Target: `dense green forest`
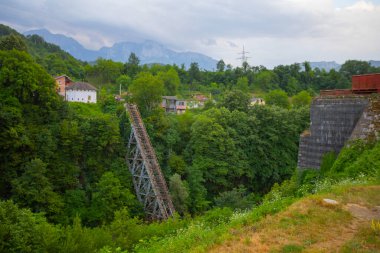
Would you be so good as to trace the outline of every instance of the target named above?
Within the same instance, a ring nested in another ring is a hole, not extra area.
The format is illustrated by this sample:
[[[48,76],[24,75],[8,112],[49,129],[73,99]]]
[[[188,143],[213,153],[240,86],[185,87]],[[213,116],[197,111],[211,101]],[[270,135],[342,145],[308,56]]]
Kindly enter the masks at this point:
[[[265,202],[267,193],[275,186],[293,183],[299,187],[305,183],[306,192],[311,192],[315,182],[326,175],[330,177],[350,173],[354,176],[357,171],[355,163],[362,164],[365,159],[374,159],[373,154],[378,148],[378,144],[355,146],[365,158],[343,156],[336,163],[334,156],[326,165],[322,175],[315,172],[295,176],[299,136],[309,125],[309,104],[312,96],[320,89],[349,87],[350,75],[379,71],[362,61],[347,61],[339,72],[312,70],[307,62],[302,65],[279,66],[270,71],[264,67],[252,67],[247,64],[234,68],[219,61],[215,72],[200,70],[195,62],[188,70],[177,66],[147,65],[141,66],[137,57],[132,53],[127,63],[121,63],[100,59],[93,63],[82,62],[36,35],[25,37],[8,27],[1,25],[0,30],[0,234],[0,251],[17,252],[118,252],[128,250],[146,250],[147,244],[175,234],[200,222],[212,228],[228,221],[234,210],[245,210]],[[129,120],[122,103],[115,100],[114,95],[120,87],[134,96],[127,96],[127,100],[138,104],[165,177],[178,214],[176,218],[162,223],[146,223],[143,210],[134,193],[130,175],[124,160],[130,129]],[[92,82],[100,88],[98,104],[66,103],[57,93],[53,75],[66,74],[76,79]],[[189,110],[183,115],[166,114],[159,106],[162,94],[187,97],[196,92],[212,95],[204,108]],[[250,106],[251,92],[265,96],[268,106]],[[372,166],[364,173],[375,174]]]

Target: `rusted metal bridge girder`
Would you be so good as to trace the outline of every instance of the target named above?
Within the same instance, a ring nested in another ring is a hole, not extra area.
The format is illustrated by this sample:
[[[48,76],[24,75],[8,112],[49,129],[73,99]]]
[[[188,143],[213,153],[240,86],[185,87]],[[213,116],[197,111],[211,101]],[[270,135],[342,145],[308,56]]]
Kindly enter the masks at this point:
[[[145,211],[148,217],[153,220],[162,220],[173,216],[175,210],[169,193],[168,188],[159,165],[156,155],[140,115],[137,105],[127,103],[125,106],[129,114],[132,129],[128,144],[126,161],[133,178],[133,182],[138,200],[142,203]]]

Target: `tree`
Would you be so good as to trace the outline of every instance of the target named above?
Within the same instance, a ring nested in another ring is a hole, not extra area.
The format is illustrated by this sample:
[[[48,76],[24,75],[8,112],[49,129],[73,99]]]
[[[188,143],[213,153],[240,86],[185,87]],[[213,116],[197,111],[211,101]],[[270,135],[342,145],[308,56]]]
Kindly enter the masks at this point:
[[[27,46],[23,38],[15,34],[11,34],[6,36],[5,36],[0,39],[0,50],[11,50],[13,49],[21,51],[27,51]]]
[[[96,80],[93,80],[99,84],[111,83],[114,83],[119,76],[120,76],[122,71],[123,65],[122,63],[112,61],[112,60],[100,58],[96,60],[96,64],[93,66],[87,69],[87,73],[86,73],[89,78],[93,78]]]
[[[306,91],[302,91],[292,97],[292,104],[294,107],[309,106],[311,102],[312,98],[308,92]]]
[[[182,181],[180,175],[175,173],[170,177],[169,182],[169,186],[170,194],[172,198],[173,204],[175,208],[178,213],[183,214],[187,212],[188,206],[189,191],[186,185],[186,182]]]
[[[31,208],[35,212],[46,212],[48,216],[56,215],[60,212],[63,205],[62,199],[58,194],[54,192],[51,184],[46,176],[47,172],[46,168],[46,164],[42,161],[37,158],[32,160],[25,165],[24,172],[20,177],[12,181],[13,193],[13,199],[22,206]]]
[[[61,104],[55,91],[56,85],[54,80],[40,65],[36,64],[32,58],[25,52],[22,52],[13,50],[11,51],[0,51],[0,69],[1,73],[0,80],[0,89],[5,93],[18,99],[19,103],[32,104],[41,107],[41,112],[44,113],[43,118],[47,120],[49,114]]]
[[[259,198],[254,195],[253,193],[247,196],[247,189],[243,187],[238,187],[240,188],[234,188],[230,191],[226,191],[221,193],[214,199],[215,205],[215,206],[220,207],[228,207],[232,209],[245,209],[252,208],[253,205],[257,202],[258,202]]]
[[[162,100],[162,96],[164,92],[164,85],[162,80],[156,76],[146,72],[140,72],[136,77],[136,78],[129,87],[129,91],[132,95],[132,102],[136,103],[139,107],[142,114],[147,115],[151,113],[155,108],[157,108]]]
[[[299,84],[298,80],[294,77],[290,77],[287,82],[285,89],[286,92],[291,95],[296,93],[299,88]]]
[[[92,205],[90,219],[90,223],[94,224],[98,224],[102,222],[109,222],[113,220],[114,215],[115,211],[119,210],[125,207],[133,208],[137,204],[134,195],[127,189],[122,186],[118,178],[111,172],[107,172],[102,175],[99,181],[96,185],[93,195]]]
[[[243,61],[242,66],[243,71],[245,74],[250,67],[247,61]]]
[[[34,214],[28,209],[20,208],[10,200],[8,201],[0,201],[0,248],[2,252],[59,252],[61,248],[58,245],[61,231],[58,226],[50,225],[41,214]]]
[[[169,158],[168,164],[172,172],[176,173],[174,174],[178,174],[181,176],[185,174],[186,166],[186,164],[182,157],[175,154],[171,154]]]
[[[240,90],[234,90],[229,92],[228,92],[223,99],[220,104],[221,107],[224,107],[231,111],[236,110],[243,111],[247,111],[250,101],[250,96],[246,93],[245,93]]]
[[[217,71],[221,72],[225,72],[224,71],[226,65],[225,63],[222,59],[218,61],[216,66],[217,70]]]
[[[139,65],[140,61],[139,59],[134,52],[132,52],[129,57],[128,60],[128,62],[124,64],[124,70],[125,74],[126,74],[131,77],[134,78],[137,74],[139,70]]]
[[[121,85],[121,87],[124,91],[127,90],[129,85],[131,84],[132,80],[128,75],[120,75],[116,80],[116,84],[119,85]]]
[[[245,93],[248,93],[249,89],[249,82],[247,77],[239,77],[237,81],[236,88],[236,89],[240,90]]]
[[[364,61],[354,60],[347,60],[341,67],[339,71],[342,74],[348,79],[350,80],[352,75],[354,75],[365,74],[370,73],[371,67],[371,66],[368,62]]]
[[[190,83],[193,84],[195,82],[199,82],[201,77],[201,75],[198,63],[194,62],[192,62],[188,71],[189,78]]]
[[[289,108],[290,105],[287,94],[284,91],[280,90],[273,90],[266,95],[265,100],[267,105],[275,105],[284,108]]]
[[[163,81],[165,90],[165,95],[170,95],[168,96],[176,95],[180,84],[180,80],[177,72],[174,68],[170,68],[168,71],[164,72],[162,72],[162,71],[158,73],[158,77]]]
[[[256,78],[254,83],[256,88],[266,91],[268,91],[276,89],[279,87],[277,83],[278,82],[277,78],[278,78],[276,74],[273,72],[268,70],[264,70],[257,74]]]
[[[224,128],[219,120],[223,122],[222,114],[231,114],[227,109],[218,109],[214,108],[199,116],[192,126],[192,136],[190,142],[192,149],[192,169],[200,172],[203,176],[208,194],[212,195],[224,189],[229,189],[233,181],[227,176],[232,172],[230,168],[237,168],[238,159],[237,158],[238,153],[233,139],[230,135],[228,129]]]

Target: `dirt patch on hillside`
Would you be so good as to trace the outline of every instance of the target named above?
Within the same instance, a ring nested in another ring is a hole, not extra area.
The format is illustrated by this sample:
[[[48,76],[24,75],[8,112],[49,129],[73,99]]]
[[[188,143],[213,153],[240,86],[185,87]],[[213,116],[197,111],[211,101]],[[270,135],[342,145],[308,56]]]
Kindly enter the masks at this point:
[[[262,221],[234,232],[234,239],[228,241],[220,245],[214,247],[209,251],[218,253],[225,252],[337,252],[349,242],[355,240],[359,232],[365,230],[370,231],[371,222],[373,219],[380,220],[380,203],[378,203],[377,194],[380,194],[380,186],[373,186],[369,187],[359,187],[351,188],[346,192],[341,195],[333,196],[338,200],[338,204],[329,204],[323,201],[323,198],[314,196],[300,201],[292,205],[285,211],[273,216],[268,216]],[[375,249],[380,251],[380,245],[375,245]],[[357,203],[348,203],[347,200],[355,201]]]
[[[364,206],[352,203],[348,203],[350,204],[345,205],[344,209],[348,211],[356,218],[365,220],[369,220],[376,219],[380,220],[380,206],[376,206],[371,208],[368,208]]]

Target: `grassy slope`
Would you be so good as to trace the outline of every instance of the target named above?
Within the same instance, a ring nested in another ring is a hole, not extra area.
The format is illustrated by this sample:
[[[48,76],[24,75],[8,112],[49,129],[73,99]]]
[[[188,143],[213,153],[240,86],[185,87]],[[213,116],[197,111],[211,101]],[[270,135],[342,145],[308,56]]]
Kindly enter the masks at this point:
[[[252,225],[243,227],[237,230],[230,231],[236,234],[223,243],[215,246],[209,251],[214,252],[380,252],[380,231],[374,231],[371,227],[371,223],[372,219],[380,220],[380,186],[347,186],[338,188],[329,193],[310,196],[302,199],[293,204],[285,210],[275,215],[269,216],[262,220]],[[329,205],[324,202],[322,198],[330,198],[338,201],[339,205]]]

